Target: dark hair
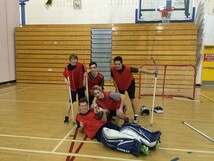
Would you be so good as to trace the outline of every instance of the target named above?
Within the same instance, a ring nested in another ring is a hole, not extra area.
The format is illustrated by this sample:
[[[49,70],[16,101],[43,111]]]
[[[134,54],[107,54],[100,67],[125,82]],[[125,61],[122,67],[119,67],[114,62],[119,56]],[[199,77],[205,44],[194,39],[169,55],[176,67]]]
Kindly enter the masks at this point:
[[[116,56],[114,59],[114,63],[116,61],[120,61],[122,65],[123,61],[123,60],[121,56]]]
[[[78,56],[75,54],[73,53],[69,56],[69,60],[73,59],[77,59],[78,61]]]
[[[80,104],[81,103],[87,102],[86,103],[88,104],[87,98],[85,97],[81,98],[80,97],[78,104],[79,106]]]
[[[97,63],[92,61],[91,63],[90,61],[89,67],[93,65],[95,65],[97,68]]]

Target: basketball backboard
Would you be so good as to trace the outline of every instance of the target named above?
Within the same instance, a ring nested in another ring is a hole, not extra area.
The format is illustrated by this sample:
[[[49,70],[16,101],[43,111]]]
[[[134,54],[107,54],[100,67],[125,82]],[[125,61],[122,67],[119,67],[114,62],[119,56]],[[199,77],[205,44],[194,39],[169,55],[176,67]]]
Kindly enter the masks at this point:
[[[190,21],[190,22],[194,21],[195,9],[193,5],[193,1],[191,0],[139,0],[139,7],[136,11],[136,23],[149,22],[162,22],[162,19],[160,9],[166,7],[172,7],[174,8],[173,12],[170,13],[170,22],[186,22]]]

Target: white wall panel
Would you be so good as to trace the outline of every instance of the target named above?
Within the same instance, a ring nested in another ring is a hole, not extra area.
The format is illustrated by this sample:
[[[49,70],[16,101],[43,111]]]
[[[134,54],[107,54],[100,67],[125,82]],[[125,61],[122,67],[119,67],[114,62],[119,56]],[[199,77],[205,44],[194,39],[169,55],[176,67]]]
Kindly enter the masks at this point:
[[[0,83],[5,82],[11,81],[15,80],[15,54],[14,35],[15,27],[19,26],[20,17],[19,14],[19,4],[18,0],[17,1],[11,0],[0,0],[0,26]]]
[[[135,11],[138,7],[138,0],[81,0],[81,9],[75,9],[73,5],[73,0],[54,0],[52,5],[48,7],[44,4],[48,1],[46,0],[31,0],[26,3],[26,24],[95,24],[118,23],[135,23]]]

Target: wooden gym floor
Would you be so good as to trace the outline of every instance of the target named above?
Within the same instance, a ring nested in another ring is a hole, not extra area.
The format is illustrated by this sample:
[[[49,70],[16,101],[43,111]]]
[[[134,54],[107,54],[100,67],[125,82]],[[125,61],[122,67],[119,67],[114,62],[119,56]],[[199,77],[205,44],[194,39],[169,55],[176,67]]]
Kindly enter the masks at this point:
[[[19,84],[15,84],[0,85],[0,161],[67,161],[71,160],[82,161],[98,161],[100,160],[104,161],[113,160],[117,161],[121,160],[126,161],[146,160],[153,161],[176,161],[180,160],[185,161],[214,161],[214,142],[204,136],[205,135],[213,139],[214,137],[214,87],[196,87],[196,97],[197,101],[193,101],[167,98],[156,97],[155,106],[160,105],[164,110],[164,114],[154,114],[154,119],[153,126],[150,126],[150,120],[151,114],[148,116],[140,116],[139,124],[154,131],[157,130],[162,130],[161,143],[159,149],[150,151],[149,155],[142,155],[138,157],[111,149],[94,140],[86,139],[84,134],[74,132],[77,125],[70,123],[66,126],[63,122],[64,116],[67,110],[68,102],[68,90],[66,86],[54,85],[39,85]],[[137,100],[139,106],[145,105],[151,108],[152,102],[152,97],[147,96]],[[126,102],[129,108],[127,114],[132,119],[133,115],[129,100],[127,97]],[[200,131],[197,132],[185,124],[182,124],[183,121]],[[75,114],[77,111],[77,102],[74,105]],[[115,123],[122,124],[122,120],[117,120]],[[199,134],[201,131],[204,134]]]

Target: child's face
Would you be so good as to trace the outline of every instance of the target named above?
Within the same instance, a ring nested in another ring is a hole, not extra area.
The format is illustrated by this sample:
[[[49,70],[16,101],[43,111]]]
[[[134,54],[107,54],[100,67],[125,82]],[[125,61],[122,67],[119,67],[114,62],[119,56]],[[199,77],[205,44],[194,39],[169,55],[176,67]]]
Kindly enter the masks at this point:
[[[79,106],[80,113],[84,114],[88,112],[88,109],[87,102],[81,102]]]
[[[114,66],[116,70],[121,70],[122,68],[122,63],[119,61],[115,61],[114,64]]]
[[[74,58],[70,59],[70,61],[71,65],[76,66],[77,65],[77,61],[79,61],[75,58]]]
[[[100,111],[99,106],[95,106],[94,109],[94,111],[95,113],[99,113]]]
[[[96,97],[98,99],[103,99],[104,97],[103,93],[102,92],[98,90],[94,90],[93,94],[94,92],[94,97]]]
[[[95,64],[94,64],[90,66],[90,71],[93,73],[91,74],[95,74],[97,72],[97,68]]]

